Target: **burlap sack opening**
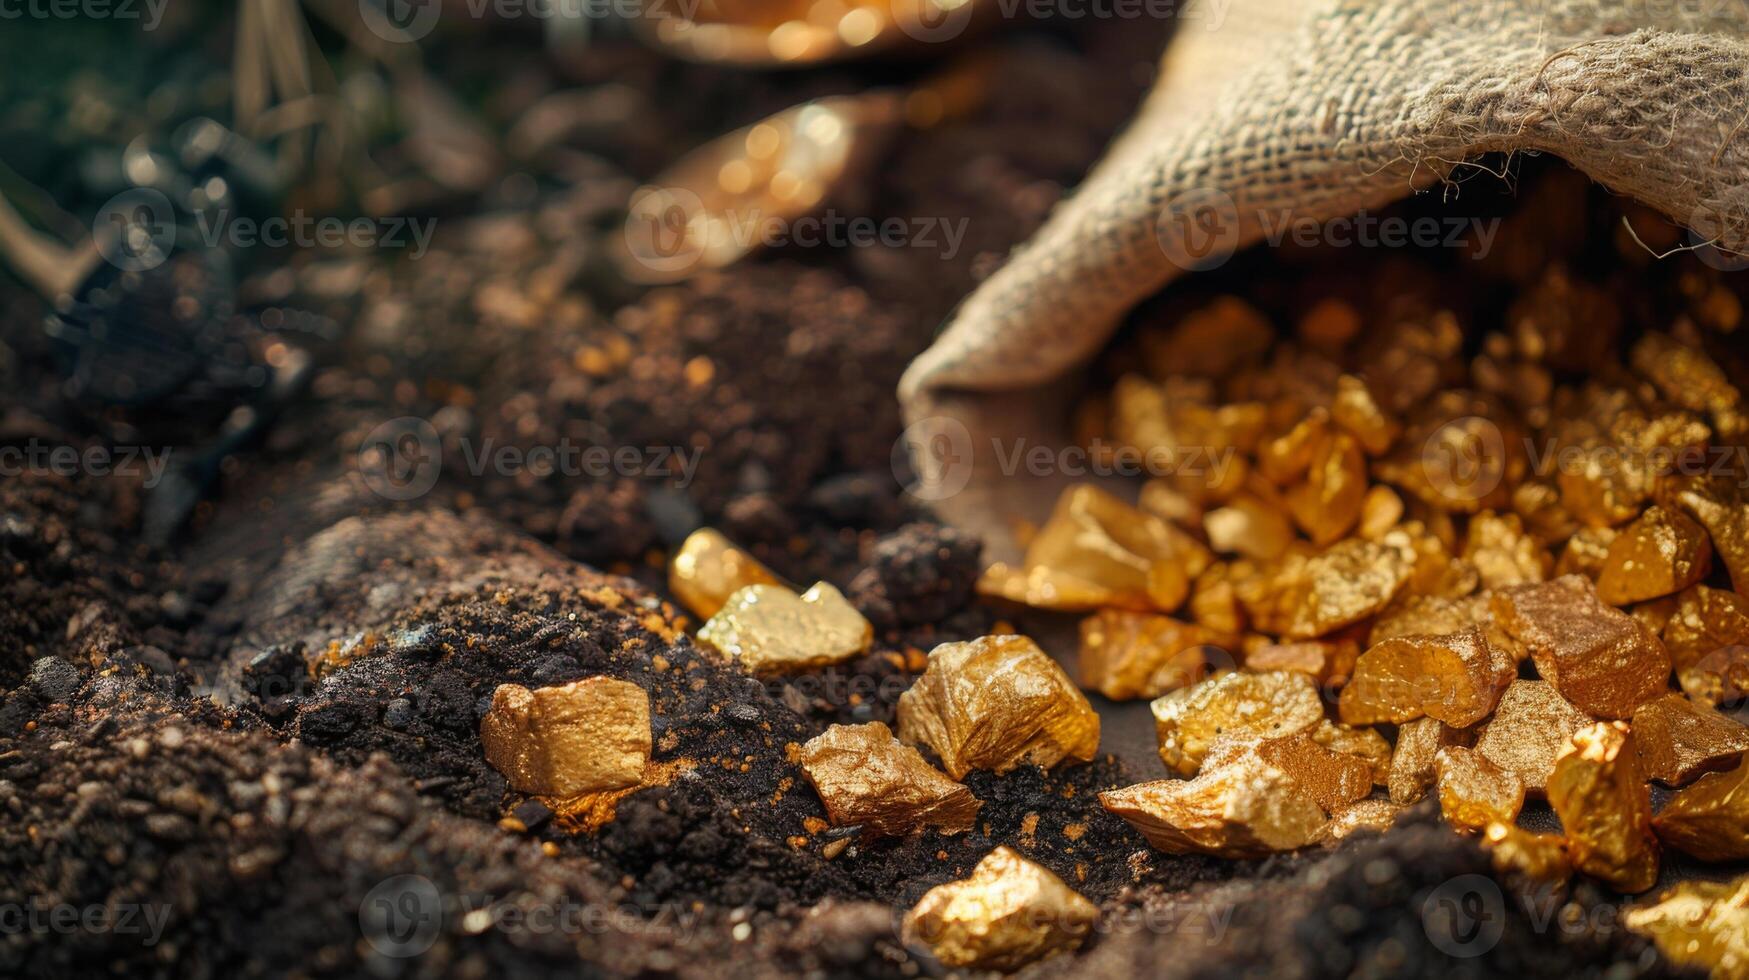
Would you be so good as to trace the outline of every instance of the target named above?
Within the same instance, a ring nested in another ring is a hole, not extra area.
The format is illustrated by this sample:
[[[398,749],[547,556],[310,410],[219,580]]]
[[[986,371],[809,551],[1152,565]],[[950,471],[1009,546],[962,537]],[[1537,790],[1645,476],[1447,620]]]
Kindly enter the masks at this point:
[[[1632,196],[1732,252],[1749,250],[1749,6],[1745,0],[1472,0],[1234,0],[1225,15],[1186,20],[1167,50],[1159,83],[1130,128],[1032,241],[967,299],[934,345],[913,363],[900,384],[919,495],[950,521],[985,536],[988,560],[1018,558],[1010,530],[1014,518],[1042,519],[1066,478],[1005,474],[993,444],[1065,445],[1065,392],[1132,306],[1172,281],[1208,243],[1188,240],[1174,216],[1213,203],[1223,218],[1216,247],[1239,249],[1262,238],[1260,215],[1291,214],[1320,221],[1383,206],[1448,178],[1453,169],[1484,154],[1534,150],[1560,157],[1616,193]]]

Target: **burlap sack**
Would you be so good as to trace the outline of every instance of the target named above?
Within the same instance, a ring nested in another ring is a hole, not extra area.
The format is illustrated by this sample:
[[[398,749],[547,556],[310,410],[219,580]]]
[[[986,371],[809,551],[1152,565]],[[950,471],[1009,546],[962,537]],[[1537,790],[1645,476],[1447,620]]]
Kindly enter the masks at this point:
[[[1735,252],[1749,246],[1749,0],[1234,0],[1222,22],[1186,22],[1168,48],[1158,85],[1126,134],[1033,239],[964,302],[936,343],[913,363],[900,384],[919,495],[949,520],[986,536],[989,558],[1014,559],[1011,519],[1043,517],[1065,477],[1003,472],[1016,445],[1064,444],[1063,383],[1103,346],[1127,310],[1171,281],[1210,249],[1231,251],[1262,238],[1264,214],[1326,220],[1381,206],[1447,178],[1458,165],[1489,152],[1535,150],[1559,156],[1617,193],[1632,196]]]

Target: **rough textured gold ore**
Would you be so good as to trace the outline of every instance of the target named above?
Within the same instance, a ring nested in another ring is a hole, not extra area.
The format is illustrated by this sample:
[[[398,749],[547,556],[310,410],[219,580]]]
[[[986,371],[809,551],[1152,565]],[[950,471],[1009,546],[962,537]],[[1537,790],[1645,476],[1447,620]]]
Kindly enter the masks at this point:
[[[503,774],[516,791],[544,796],[565,797],[638,785],[652,750],[649,696],[637,684],[606,677],[591,678],[533,690],[514,684],[500,685],[494,692],[490,708],[481,721],[480,734],[487,762]]]
[[[1451,746],[1438,750],[1435,761],[1438,792],[1442,812],[1448,822],[1460,830],[1480,831],[1492,823],[1512,823],[1522,808],[1525,796],[1524,784],[1515,774],[1497,767],[1470,749],[1459,746]]]
[[[1749,602],[1735,592],[1696,585],[1681,593],[1675,609],[1663,628],[1663,638],[1677,670],[1678,681],[1685,692],[1705,704],[1735,703],[1749,696]]]
[[[1169,779],[1143,783],[1099,794],[1102,806],[1137,828],[1156,849],[1175,854],[1201,853],[1233,858],[1257,857],[1306,846],[1325,823],[1325,813],[1287,773],[1259,758],[1256,742],[1224,739],[1209,751],[1204,771],[1191,780]]]
[[[1032,608],[1064,612],[1083,612],[1104,607],[1134,607],[1141,604],[1136,597],[1123,595],[1101,585],[1057,572],[1049,568],[1022,569],[1000,562],[994,562],[986,569],[975,586],[979,595],[1023,604]]]
[[[1063,581],[1085,583],[1111,591],[1121,601],[1109,603],[1133,609],[1172,612],[1188,598],[1190,584],[1213,560],[1207,548],[1190,535],[1158,517],[1131,506],[1093,485],[1081,484],[1064,491],[1051,515],[1029,544],[1024,561],[1028,572],[1044,567]]]
[[[1285,501],[1295,522],[1317,546],[1325,547],[1341,539],[1353,529],[1361,516],[1367,489],[1366,461],[1357,439],[1345,432],[1325,434],[1314,448],[1310,467],[1303,482],[1289,488],[1285,495]]]
[[[1497,624],[1528,649],[1540,675],[1579,709],[1598,717],[1626,720],[1637,706],[1667,691],[1672,665],[1662,642],[1638,621],[1601,601],[1589,581],[1572,575],[1548,582],[1496,591],[1491,603]]]
[[[1049,871],[1006,846],[999,846],[981,861],[969,877],[931,888],[905,916],[901,933],[906,945],[925,944],[942,965],[948,968],[1011,971],[1054,954],[1077,949],[1098,918],[1098,908]]]
[[[1509,506],[1512,488],[1522,479],[1527,466],[1522,432],[1496,421],[1510,417],[1502,404],[1473,392],[1447,391],[1417,408],[1392,452],[1375,467],[1380,478],[1402,489],[1429,506],[1443,510],[1464,513]]]
[[[1522,875],[1534,880],[1559,884],[1567,881],[1573,872],[1565,840],[1561,835],[1536,833],[1521,829],[1509,822],[1498,822],[1487,825],[1481,838],[1489,851],[1492,864],[1497,873]]]
[[[1380,535],[1376,540],[1402,551],[1412,559],[1412,571],[1401,597],[1419,596],[1458,598],[1468,596],[1478,588],[1481,582],[1481,574],[1471,561],[1455,556],[1442,536],[1421,520],[1404,522]]]
[[[1496,765],[1513,772],[1523,780],[1529,792],[1540,795],[1546,788],[1556,757],[1576,733],[1595,720],[1569,703],[1545,680],[1514,680],[1502,697],[1493,715],[1481,729],[1476,742],[1477,752]]]
[[[1355,640],[1344,637],[1283,643],[1262,643],[1245,651],[1245,665],[1247,669],[1260,672],[1282,670],[1307,674],[1320,685],[1345,683],[1352,673],[1361,650]]]
[[[1406,806],[1420,801],[1434,783],[1436,776],[1436,757],[1444,747],[1462,744],[1463,732],[1433,718],[1423,717],[1405,723],[1399,727],[1397,740],[1393,751],[1387,783],[1388,792],[1392,802]]]
[[[1621,530],[1610,545],[1596,586],[1599,598],[1614,605],[1627,605],[1678,592],[1700,581],[1711,568],[1711,546],[1705,530],[1696,522],[1683,514],[1654,505]]]
[[[1048,768],[1067,758],[1091,760],[1098,750],[1100,722],[1089,702],[1057,663],[1027,637],[1007,635],[939,645],[930,653],[925,673],[901,696],[897,708],[899,732],[905,743],[928,745],[956,780],[975,768],[1006,772],[1025,762]]]
[[[1317,689],[1305,674],[1278,671],[1262,673],[1232,672],[1171,693],[1152,702],[1161,758],[1169,770],[1188,777],[1197,773],[1214,742],[1220,737],[1253,738],[1280,737],[1311,729],[1325,718]]]
[[[1342,721],[1352,725],[1406,722],[1425,715],[1459,728],[1476,723],[1490,714],[1515,674],[1514,660],[1507,653],[1491,648],[1480,629],[1472,626],[1467,631],[1443,636],[1407,636],[1384,641],[1361,654],[1349,683],[1341,692],[1339,705]]]
[[[1279,557],[1293,541],[1293,529],[1285,514],[1276,506],[1254,494],[1242,493],[1235,496],[1222,507],[1207,512],[1203,519],[1204,532],[1215,551],[1225,554],[1237,554],[1260,561],[1271,561]]]
[[[1586,527],[1576,531],[1567,540],[1556,567],[1556,575],[1580,574],[1595,581],[1603,574],[1610,548],[1620,533],[1615,529],[1607,527]]]
[[[1482,628],[1491,646],[1513,652],[1517,646],[1494,624],[1490,604],[1491,593],[1480,593],[1460,598],[1449,598],[1433,595],[1404,595],[1381,613],[1371,626],[1368,643],[1375,645],[1392,638],[1414,636],[1433,636],[1460,633],[1475,625]]]
[[[1704,861],[1725,862],[1749,860],[1749,764],[1739,764],[1734,770],[1706,775],[1692,785],[1675,794],[1653,820],[1654,831],[1664,843]]]
[[[1733,589],[1740,594],[1749,593],[1749,502],[1743,490],[1728,478],[1691,477],[1677,482],[1674,495],[1676,505],[1706,528],[1712,547],[1729,572]]]
[[[1328,847],[1333,847],[1357,831],[1366,830],[1382,833],[1390,829],[1403,808],[1396,804],[1385,800],[1365,799],[1343,807],[1333,813],[1329,822],[1314,835],[1314,841]]]
[[[1652,831],[1649,790],[1639,766],[1628,727],[1620,722],[1598,722],[1580,730],[1559,754],[1547,788],[1548,797],[1564,829],[1575,867],[1625,893],[1641,893],[1656,884],[1660,851]]]
[[[1348,539],[1307,560],[1285,599],[1289,617],[1282,632],[1287,639],[1317,638],[1377,613],[1385,607],[1409,579],[1414,558],[1398,548],[1359,539]]]
[[[1303,732],[1290,736],[1262,741],[1258,747],[1258,754],[1264,762],[1286,772],[1295,783],[1325,810],[1333,810],[1364,798],[1370,793],[1373,781],[1373,768],[1366,759],[1333,751],[1318,742],[1309,734]]]
[[[1656,904],[1638,906],[1627,911],[1623,921],[1632,930],[1652,938],[1664,956],[1677,965],[1699,971],[1709,971],[1714,980],[1738,980],[1749,975],[1749,874],[1730,882],[1685,881],[1659,895]]]
[[[1356,376],[1345,374],[1339,377],[1330,411],[1332,420],[1359,440],[1368,455],[1379,456],[1389,449],[1401,428],[1395,420],[1389,417],[1374,399],[1365,382]]]
[[[1115,700],[1151,698],[1200,681],[1209,675],[1211,653],[1217,663],[1232,664],[1231,652],[1238,638],[1160,615],[1114,610],[1103,610],[1081,621],[1078,672],[1079,683]]]
[[[873,627],[831,584],[820,582],[799,596],[780,585],[755,585],[741,588],[699,629],[698,641],[755,673],[792,673],[820,668],[849,660],[868,650],[873,638]]]
[[[1484,587],[1494,589],[1545,581],[1554,563],[1543,545],[1525,531],[1518,515],[1484,511],[1471,518],[1461,558],[1475,566]]]
[[[1363,760],[1371,770],[1373,783],[1383,786],[1388,781],[1392,757],[1392,744],[1372,728],[1357,728],[1325,720],[1309,731],[1312,740],[1333,752]]]
[[[930,825],[952,835],[970,828],[982,803],[966,788],[929,765],[918,751],[897,741],[884,723],[873,722],[861,725],[833,725],[803,746],[800,761],[804,776],[820,797],[832,826],[861,826],[868,836],[901,836]]]
[[[1749,748],[1749,727],[1704,705],[1698,705],[1681,694],[1673,693],[1641,705],[1634,713],[1631,724],[1642,770],[1648,777],[1669,786],[1683,786],[1705,772],[1731,767]]]
[[[1239,635],[1245,624],[1244,614],[1239,602],[1234,583],[1232,566],[1226,563],[1214,563],[1200,575],[1194,584],[1189,606],[1190,616],[1201,626],[1225,635]]]
[[[669,574],[670,589],[691,612],[702,619],[708,619],[718,612],[733,593],[746,586],[779,584],[777,577],[748,553],[735,546],[719,531],[702,527],[688,536],[671,562]]]

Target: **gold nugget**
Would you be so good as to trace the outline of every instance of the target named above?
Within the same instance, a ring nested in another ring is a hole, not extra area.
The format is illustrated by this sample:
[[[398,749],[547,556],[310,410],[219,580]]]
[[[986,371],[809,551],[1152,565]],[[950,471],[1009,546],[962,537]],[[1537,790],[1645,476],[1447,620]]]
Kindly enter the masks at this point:
[[[1729,572],[1733,589],[1740,594],[1749,593],[1749,502],[1742,489],[1726,478],[1696,476],[1675,482],[1674,495],[1675,504],[1705,527],[1713,548]]]
[[[1472,626],[1468,631],[1442,636],[1411,636],[1386,640],[1361,655],[1349,684],[1342,690],[1339,705],[1343,722],[1353,725],[1406,722],[1425,715],[1459,728],[1474,724],[1490,714],[1515,674],[1513,658],[1490,647],[1480,629]]]
[[[1471,518],[1461,558],[1475,567],[1485,588],[1496,589],[1545,581],[1554,562],[1541,544],[1524,530],[1521,519],[1514,513],[1498,514],[1492,511],[1484,511]]]
[[[1548,582],[1496,591],[1491,604],[1497,621],[1509,636],[1527,647],[1540,675],[1578,708],[1599,718],[1629,719],[1635,707],[1667,691],[1672,663],[1661,641],[1637,620],[1600,601],[1590,581],[1578,576],[1567,576]]]
[[[1731,771],[1710,774],[1674,795],[1653,821],[1654,830],[1662,842],[1704,861],[1723,862],[1749,860],[1749,764],[1740,764]]]
[[[1164,616],[1107,609],[1081,621],[1078,672],[1081,687],[1096,689],[1113,700],[1151,698],[1200,681],[1210,673],[1209,655],[1212,647],[1218,661],[1232,662],[1229,652],[1236,644],[1236,638]]]
[[[1011,971],[1048,956],[1077,949],[1098,917],[1098,908],[1049,871],[1006,846],[999,846],[983,859],[968,878],[943,884],[928,891],[905,916],[901,934],[906,945],[925,944],[942,965],[948,968]]]
[[[1749,748],[1749,727],[1704,705],[1697,705],[1681,694],[1672,693],[1641,705],[1634,713],[1631,724],[1642,770],[1648,777],[1669,786],[1683,786],[1705,772],[1731,767]]]
[[[1382,833],[1390,829],[1403,807],[1386,800],[1366,799],[1345,806],[1332,813],[1331,820],[1314,835],[1314,841],[1328,847],[1333,847],[1357,831],[1366,830]]]
[[[1355,757],[1365,762],[1371,770],[1373,783],[1383,786],[1388,782],[1393,746],[1373,728],[1357,728],[1324,720],[1308,732],[1313,741],[1335,753]]]
[[[1392,802],[1402,806],[1407,806],[1420,801],[1434,783],[1436,776],[1436,758],[1444,747],[1462,744],[1464,733],[1434,718],[1422,717],[1401,724],[1391,759],[1387,785],[1389,796]]]
[[[1678,592],[1702,580],[1711,568],[1711,546],[1705,530],[1696,522],[1683,514],[1653,505],[1615,536],[1610,545],[1597,581],[1597,592],[1602,601],[1623,606]]]
[[[1325,639],[1283,643],[1261,643],[1246,650],[1245,665],[1248,670],[1260,672],[1283,670],[1307,674],[1321,686],[1345,684],[1350,677],[1360,653],[1359,643],[1345,636]]]
[[[754,585],[741,588],[699,629],[698,641],[756,674],[795,673],[841,663],[866,652],[873,640],[873,626],[831,585],[821,581],[800,596],[779,585]]]
[[[1316,741],[1311,735],[1304,732],[1282,738],[1264,740],[1258,744],[1258,755],[1265,762],[1287,773],[1297,785],[1325,810],[1335,810],[1364,798],[1370,793],[1373,781],[1373,769],[1369,761],[1355,756],[1335,752]]]
[[[1630,929],[1652,938],[1661,952],[1675,964],[1700,971],[1710,971],[1714,980],[1736,980],[1749,975],[1749,875],[1727,882],[1686,881],[1662,893],[1656,904],[1638,906],[1626,912],[1624,922]]]
[[[706,620],[715,615],[734,592],[747,585],[780,585],[779,579],[754,557],[736,546],[720,532],[710,528],[701,528],[688,536],[671,562],[669,576],[670,591],[696,616]]]
[[[1572,870],[1565,839],[1557,834],[1541,834],[1523,830],[1508,822],[1490,823],[1483,831],[1482,839],[1489,852],[1495,872],[1502,874],[1516,873],[1536,881],[1562,885],[1571,877]]]
[[[1381,611],[1409,579],[1414,560],[1401,549],[1352,537],[1307,560],[1288,598],[1289,619],[1281,633],[1289,639],[1308,639],[1322,636]]]
[[[1480,831],[1492,823],[1512,823],[1522,808],[1525,796],[1524,784],[1516,775],[1493,764],[1470,749],[1459,746],[1449,746],[1439,750],[1434,761],[1441,809],[1447,821],[1459,830]]]
[[[916,750],[897,741],[884,723],[873,722],[861,725],[834,725],[803,745],[800,762],[803,774],[822,800],[832,826],[861,826],[868,836],[903,836],[929,825],[951,835],[971,828],[981,804],[968,789],[931,767]]]
[[[1193,687],[1177,690],[1151,703],[1161,757],[1168,769],[1187,777],[1196,774],[1215,740],[1223,736],[1260,738],[1285,736],[1310,729],[1325,719],[1322,704],[1312,679],[1303,674],[1277,671],[1262,673],[1236,672],[1209,679]]]
[[[1545,790],[1557,756],[1576,733],[1592,723],[1593,719],[1570,704],[1545,680],[1514,680],[1507,689],[1493,715],[1481,729],[1476,742],[1477,752],[1492,763],[1517,775],[1532,794],[1541,795]]]
[[[1749,698],[1749,602],[1735,592],[1696,585],[1681,593],[1675,608],[1663,629],[1663,638],[1676,667],[1679,684],[1691,697],[1712,706]]]
[[[513,683],[495,688],[490,708],[480,722],[480,733],[486,759],[519,792],[558,798],[638,786],[652,750],[649,696],[636,683],[600,676],[534,690]]]
[[[1652,831],[1649,793],[1627,726],[1619,722],[1597,722],[1579,731],[1559,754],[1547,788],[1548,796],[1569,841],[1569,850],[1578,869],[1625,893],[1641,893],[1657,883],[1660,851]]]
[[[1213,558],[1207,548],[1187,533],[1156,516],[1144,512],[1088,483],[1065,489],[1050,516],[1026,548],[1025,570],[1045,568],[1078,581],[1104,587],[1125,598],[1124,607],[1172,612],[1189,596],[1190,582],[1205,569]]]
[[[1201,853],[1234,858],[1258,857],[1306,846],[1325,823],[1325,813],[1287,773],[1265,762],[1257,753],[1257,743],[1224,739],[1209,751],[1204,771],[1191,780],[1165,779],[1100,793],[1101,806],[1135,826],[1156,849],[1175,854]]]
[[[1026,636],[1009,635],[982,637],[973,641],[941,644],[930,653],[924,674],[901,696],[897,708],[899,735],[906,743],[930,746],[952,778],[959,779],[975,768],[1002,773],[1026,762],[1048,768],[1067,758],[1090,761],[1098,750],[1100,722],[1088,701],[1055,661]]]

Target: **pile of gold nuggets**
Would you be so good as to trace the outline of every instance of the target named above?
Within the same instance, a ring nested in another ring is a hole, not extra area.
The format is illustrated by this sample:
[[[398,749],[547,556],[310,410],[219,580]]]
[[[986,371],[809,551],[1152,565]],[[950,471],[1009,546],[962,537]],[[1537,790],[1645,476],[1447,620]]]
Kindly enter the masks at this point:
[[[1450,314],[1398,318],[1381,334],[1341,300],[1312,306],[1288,341],[1243,300],[1222,297],[1139,342],[1143,366],[1083,407],[1081,431],[1092,452],[1152,461],[1136,506],[1092,484],[1069,489],[1044,524],[1027,532],[1022,565],[991,565],[978,586],[983,595],[1083,615],[1077,678],[1025,636],[997,635],[939,645],[887,724],[836,725],[791,752],[834,827],[858,827],[864,838],[971,829],[981,806],[965,774],[1094,759],[1101,725],[1084,689],[1114,700],[1151,699],[1161,758],[1172,777],[1103,792],[1099,801],[1166,853],[1251,858],[1339,841],[1359,828],[1388,829],[1398,812],[1432,794],[1453,829],[1480,836],[1503,876],[1558,889],[1579,872],[1629,895],[1653,889],[1666,848],[1712,863],[1749,860],[1749,729],[1728,714],[1749,698],[1749,481],[1742,462],[1749,407],[1705,348],[1706,331],[1734,331],[1738,312],[1729,293],[1704,303],[1718,322],[1645,333],[1627,344],[1571,315],[1576,288],[1551,273],[1469,359]],[[830,583],[797,590],[717,532],[705,528],[688,538],[670,565],[671,590],[701,621],[699,643],[756,675],[796,674],[846,662],[870,650],[873,628]],[[561,806],[620,795],[653,780],[647,700],[635,686],[601,678],[553,689],[501,691],[483,728],[489,755],[524,792],[553,794]],[[1081,944],[1100,912],[1049,870],[1001,846],[964,879],[934,888],[905,916],[904,931],[948,966],[1010,969]],[[1749,969],[1749,877],[1733,883],[1685,883],[1626,915],[1675,959],[1731,976]],[[1516,824],[1527,798],[1546,798],[1563,832],[1537,834]],[[1650,782],[1674,791],[1654,814]],[[549,759],[551,745],[601,759]]]

